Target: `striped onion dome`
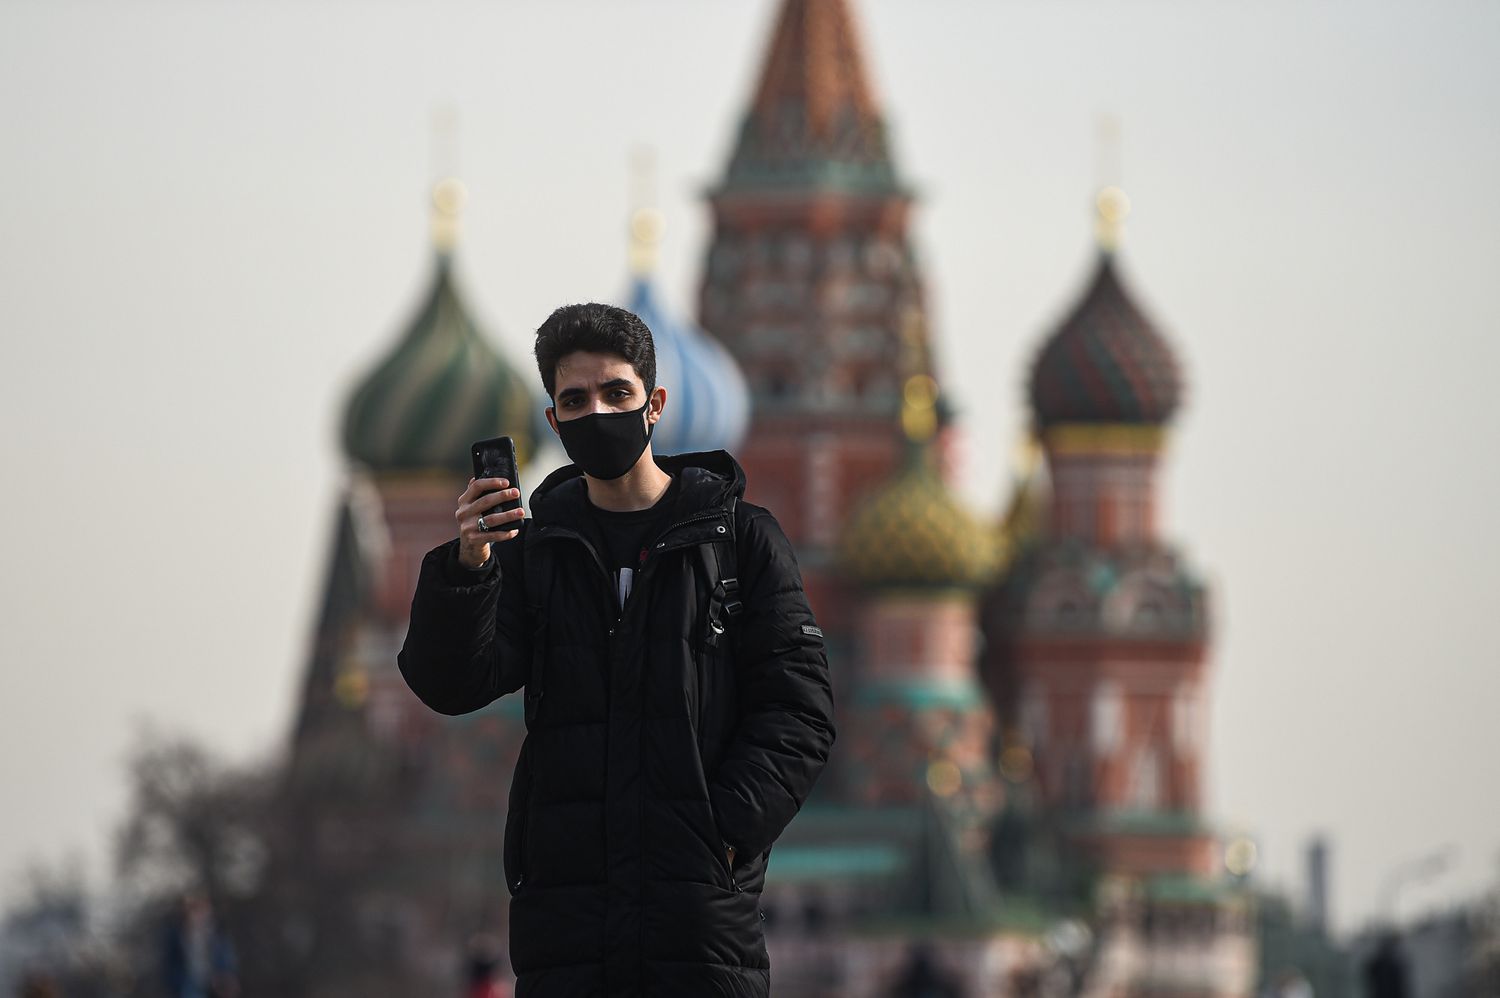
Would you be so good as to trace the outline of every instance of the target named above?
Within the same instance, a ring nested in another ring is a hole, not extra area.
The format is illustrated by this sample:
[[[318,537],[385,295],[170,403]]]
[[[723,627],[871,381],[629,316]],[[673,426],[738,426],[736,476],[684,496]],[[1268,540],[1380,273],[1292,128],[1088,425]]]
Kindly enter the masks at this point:
[[[1102,189],[1096,197],[1096,232],[1101,254],[1092,280],[1082,299],[1040,350],[1031,375],[1030,398],[1038,429],[1060,424],[1127,424],[1161,426],[1169,420],[1181,402],[1182,384],[1177,361],[1169,345],[1128,294],[1116,272],[1115,255],[1124,222],[1130,212],[1130,200],[1123,190],[1113,186]]]
[[[971,515],[955,498],[933,466],[931,455],[926,445],[911,443],[904,469],[860,504],[845,525],[839,540],[838,558],[845,575],[870,588],[979,586],[992,579],[1000,564],[1000,546],[994,528]]]
[[[352,392],[344,415],[343,444],[347,456],[374,471],[440,471],[470,474],[470,445],[475,441],[509,433],[516,441],[518,461],[524,465],[534,450],[536,405],[522,377],[496,351],[475,324],[454,285],[450,259],[463,187],[446,180],[434,191],[434,240],[437,250],[434,275],[425,300],[399,343]]]
[[[518,461],[523,467],[533,450],[535,403],[522,377],[498,353],[479,331],[454,287],[449,257],[439,254],[430,291],[402,340],[353,391],[345,412],[343,443],[349,457],[376,471],[410,471],[437,470],[471,473],[470,446],[473,442],[507,433],[516,439]]]
[[[736,362],[720,343],[690,326],[673,320],[660,306],[649,275],[639,274],[633,281],[629,307],[651,330],[656,354],[658,383],[668,389],[668,403],[652,435],[653,453],[672,454],[735,448],[745,436],[750,414],[750,402],[747,384]]]
[[[1117,274],[1112,252],[1102,252],[1091,284],[1076,307],[1042,347],[1032,372],[1029,397],[1039,427],[1065,423],[1119,423],[1160,425],[1166,423],[1179,405],[1182,385],[1176,358],[1165,340],[1130,297]]]

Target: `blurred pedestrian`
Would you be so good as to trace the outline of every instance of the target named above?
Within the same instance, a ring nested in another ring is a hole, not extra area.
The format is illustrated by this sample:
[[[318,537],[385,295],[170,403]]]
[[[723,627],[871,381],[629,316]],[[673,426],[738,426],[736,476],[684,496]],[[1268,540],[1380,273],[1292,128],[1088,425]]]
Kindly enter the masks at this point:
[[[19,982],[17,993],[18,998],[61,998],[62,994],[55,980],[51,975],[38,971],[32,971],[25,974]]]
[[[209,898],[201,891],[187,891],[180,896],[177,908],[167,920],[162,954],[165,995],[169,998],[237,998],[239,991],[236,956],[230,939],[216,920]]]
[[[502,979],[502,966],[505,962],[500,941],[494,936],[481,933],[474,936],[470,941],[468,949],[468,970],[466,998],[511,998],[511,989]]]
[[[962,988],[940,969],[930,947],[924,943],[917,943],[910,951],[909,963],[890,993],[891,998],[961,998]]]
[[[1374,953],[1365,965],[1364,972],[1367,998],[1407,998],[1410,994],[1407,963],[1400,947],[1399,936],[1395,931],[1387,931],[1381,935]]]

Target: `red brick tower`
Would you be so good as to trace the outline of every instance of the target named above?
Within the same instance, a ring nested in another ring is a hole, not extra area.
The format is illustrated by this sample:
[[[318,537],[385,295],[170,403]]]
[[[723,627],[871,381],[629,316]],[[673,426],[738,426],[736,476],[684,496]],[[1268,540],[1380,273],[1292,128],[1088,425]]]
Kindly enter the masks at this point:
[[[1207,590],[1157,532],[1156,471],[1182,390],[1178,364],[1169,346],[1128,294],[1118,274],[1114,245],[1128,205],[1123,192],[1111,187],[1099,196],[1100,257],[1089,288],[1038,355],[1029,384],[1034,426],[1045,452],[1052,499],[1040,526],[987,601],[984,616],[988,640],[982,666],[1007,732],[1002,767],[1061,849],[1062,870],[1085,874],[1097,910],[1091,994],[1239,996],[1252,993],[1256,952],[1247,899],[1223,872],[1217,840],[1200,813],[1206,742],[1206,657],[1209,629]]]
[[[1167,343],[1131,299],[1117,273],[1113,232],[1124,213],[1124,194],[1112,189],[1100,195],[1101,250],[1091,286],[1039,353],[1029,386],[1035,426],[1045,452],[1052,493],[1044,532],[1015,563],[987,606],[988,647],[983,669],[1008,727],[1032,753],[1036,798],[1045,809],[1072,815],[1073,840],[1106,871],[1136,875],[1163,873],[1209,875],[1217,868],[1215,841],[1199,821],[1203,753],[1206,747],[1204,686],[1208,623],[1206,590],[1156,533],[1156,471],[1182,387],[1177,363]]]
[[[963,509],[938,473],[935,448],[937,388],[930,376],[913,375],[904,388],[906,447],[902,470],[863,501],[846,522],[839,545],[840,569],[855,585],[856,652],[852,695],[843,706],[845,802],[871,807],[920,804],[930,794],[949,817],[959,851],[978,862],[965,879],[988,879],[987,854],[989,829],[1002,801],[993,752],[994,715],[976,674],[976,591],[993,579],[1001,555],[995,531]]]
[[[752,398],[752,425],[739,456],[749,475],[751,500],[770,506],[796,546],[811,599],[825,626],[838,630],[848,620],[843,598],[832,574],[832,551],[842,517],[857,496],[890,477],[899,464],[902,331],[921,311],[921,283],[906,229],[912,194],[898,179],[889,149],[886,128],[869,86],[851,12],[845,0],[783,0],[763,68],[724,179],[710,194],[714,231],[701,288],[700,323],[728,346],[746,375]]]

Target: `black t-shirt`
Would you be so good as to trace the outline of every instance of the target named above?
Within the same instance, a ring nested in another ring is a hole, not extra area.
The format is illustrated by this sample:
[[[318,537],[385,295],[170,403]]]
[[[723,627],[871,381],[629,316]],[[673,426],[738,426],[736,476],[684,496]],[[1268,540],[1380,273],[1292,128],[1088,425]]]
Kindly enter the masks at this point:
[[[674,476],[671,483],[660,499],[650,508],[633,511],[607,511],[589,503],[589,509],[597,525],[596,538],[602,542],[599,553],[614,580],[618,600],[617,609],[622,607],[632,588],[634,575],[646,558],[650,544],[659,533],[668,526],[666,521],[677,493],[678,479]]]

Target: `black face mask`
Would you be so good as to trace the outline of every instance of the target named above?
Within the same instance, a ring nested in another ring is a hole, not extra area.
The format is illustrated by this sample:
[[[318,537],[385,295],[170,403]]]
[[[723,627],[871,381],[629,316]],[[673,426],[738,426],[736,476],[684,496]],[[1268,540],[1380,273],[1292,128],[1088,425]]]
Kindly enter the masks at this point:
[[[636,464],[648,444],[654,426],[647,423],[644,417],[650,400],[637,410],[614,413],[593,413],[568,420],[557,419],[557,427],[562,444],[569,457],[583,472],[596,479],[611,480],[621,477]]]

